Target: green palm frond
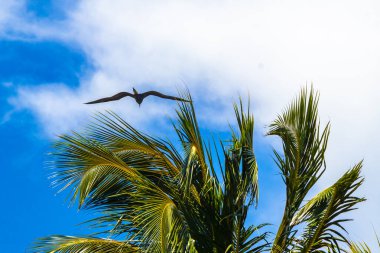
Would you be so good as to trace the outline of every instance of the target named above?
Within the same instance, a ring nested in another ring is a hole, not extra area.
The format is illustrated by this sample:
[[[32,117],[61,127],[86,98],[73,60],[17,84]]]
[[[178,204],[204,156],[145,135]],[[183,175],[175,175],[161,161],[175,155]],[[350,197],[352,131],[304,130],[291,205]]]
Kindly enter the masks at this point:
[[[255,156],[253,150],[253,143],[254,121],[253,115],[249,112],[249,103],[248,106],[248,112],[244,113],[242,102],[240,98],[240,108],[236,103],[234,106],[235,113],[239,129],[240,135],[239,137],[232,133],[233,139],[233,146],[241,153],[237,155],[241,157],[241,176],[243,183],[240,192],[244,194],[244,193],[248,193],[250,195],[249,199],[249,203],[253,203],[254,199],[258,204],[259,191],[258,182],[258,168]]]
[[[183,167],[183,161],[181,156],[178,151],[174,148],[173,144],[168,141],[157,139],[141,132],[130,125],[112,111],[107,114],[100,113],[95,117],[95,121],[88,128],[89,134],[89,138],[94,139],[98,141],[123,158],[126,163],[134,167],[138,167],[142,169],[150,169],[153,171],[157,171],[160,173],[169,173],[175,176],[178,172],[178,168]]]
[[[349,251],[346,252],[351,253],[370,253],[372,252],[369,246],[364,242],[360,243],[356,243],[351,241],[348,241],[347,243],[349,247]],[[374,232],[376,237],[376,241],[379,249],[380,249],[380,241],[378,236],[375,230]]]
[[[324,171],[325,155],[329,133],[329,123],[321,133],[318,115],[318,96],[313,89],[309,92],[304,88],[298,98],[294,100],[286,110],[270,125],[268,135],[273,135],[278,136],[282,139],[283,155],[274,150],[276,162],[282,173],[283,179],[286,185],[286,204],[281,224],[275,238],[272,251],[276,252],[287,249],[291,242],[294,234],[293,227],[291,223],[292,218],[299,208],[307,193],[320,177]]]
[[[350,242],[349,245],[350,248],[349,253],[370,253],[372,252],[369,247],[366,243],[356,243]]]
[[[346,232],[341,223],[351,220],[350,219],[342,218],[341,216],[355,209],[357,204],[365,200],[364,198],[354,197],[353,194],[363,182],[363,180],[360,175],[360,171],[362,167],[362,163],[361,162],[355,166],[344,174],[336,183],[316,196],[304,205],[294,217],[292,224],[293,226],[302,222],[306,222],[307,226],[303,235],[302,242],[297,246],[300,252],[315,252],[323,248],[327,248],[340,252],[339,242],[344,242],[348,243],[348,241],[342,232]]]
[[[113,152],[103,145],[96,141],[84,137],[76,133],[72,136],[62,136],[60,141],[55,145],[56,149],[54,167],[58,170],[52,175],[53,185],[63,185],[62,189],[66,189],[67,187],[74,186],[73,200],[78,196],[80,208],[84,204],[91,205],[91,202],[104,195],[104,192],[109,192],[115,190],[117,192],[124,189],[129,189],[131,181],[141,180],[140,174],[136,169],[129,166]],[[113,187],[118,184],[117,188]]]
[[[139,248],[128,242],[124,242],[107,239],[94,238],[90,237],[84,238],[68,236],[50,236],[52,237],[41,238],[38,243],[34,246],[33,252],[38,253],[46,252],[53,253],[136,253],[141,252]]]
[[[252,225],[247,228],[243,228],[241,233],[241,237],[239,241],[240,245],[239,246],[239,250],[235,252],[244,252],[257,253],[265,251],[268,247],[269,243],[267,239],[269,233],[267,232],[262,233],[261,234],[260,229],[268,225],[269,224],[262,224],[258,226],[257,227],[253,225]],[[258,233],[258,235],[254,237],[254,233]]]
[[[204,145],[200,131],[197,120],[193,104],[191,103],[180,103],[177,111],[178,126],[174,125],[176,131],[183,147],[187,158],[191,157],[197,159],[190,159],[197,168],[194,168],[192,173],[193,177],[192,181],[198,191],[201,191],[203,184],[207,181],[209,173],[207,164],[206,163],[206,157],[204,147]],[[192,99],[189,93],[185,93],[182,97],[190,100],[191,102]]]
[[[188,225],[185,220],[184,215],[177,207],[176,204],[166,192],[164,192],[158,187],[152,184],[148,185],[140,184],[136,186],[136,191],[131,196],[133,204],[130,208],[130,212],[133,217],[132,221],[134,225],[138,230],[135,235],[141,242],[140,246],[141,246],[149,252],[171,252],[173,248],[178,248],[185,249],[188,243],[191,238]]]
[[[230,248],[231,252],[256,252],[251,250],[256,246],[255,250],[261,250],[267,247],[267,243],[263,242],[267,236],[266,233],[250,238],[255,227],[247,229],[244,226],[247,216],[248,209],[253,203],[258,201],[258,194],[259,190],[258,183],[258,168],[253,150],[253,141],[254,119],[250,112],[245,113],[243,109],[242,99],[239,105],[234,105],[235,114],[238,126],[238,133],[232,130],[232,139],[230,145],[224,148],[224,156],[225,160],[224,173],[224,183],[225,181],[223,206],[222,213],[224,226],[233,231]],[[259,241],[264,243],[257,245]]]

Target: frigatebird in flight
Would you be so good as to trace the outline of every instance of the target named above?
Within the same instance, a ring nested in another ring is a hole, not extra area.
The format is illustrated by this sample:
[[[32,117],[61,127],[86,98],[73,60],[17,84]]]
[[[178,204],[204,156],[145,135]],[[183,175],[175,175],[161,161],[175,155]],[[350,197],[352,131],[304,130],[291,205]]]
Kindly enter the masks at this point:
[[[121,92],[114,95],[110,97],[107,97],[93,101],[85,103],[86,104],[93,104],[106,102],[118,100],[124,97],[128,96],[134,98],[135,100],[139,105],[140,106],[144,99],[150,95],[155,96],[166,99],[175,100],[185,102],[190,102],[189,100],[183,99],[178,97],[166,95],[156,91],[149,91],[142,93],[138,93],[133,87],[133,94],[128,92]]]

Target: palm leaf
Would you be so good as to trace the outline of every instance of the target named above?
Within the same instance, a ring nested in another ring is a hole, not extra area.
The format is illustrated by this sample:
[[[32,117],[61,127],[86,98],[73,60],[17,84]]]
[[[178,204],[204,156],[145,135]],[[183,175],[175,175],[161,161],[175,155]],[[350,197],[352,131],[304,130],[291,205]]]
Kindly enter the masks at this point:
[[[134,253],[141,252],[138,247],[136,247],[128,242],[124,242],[107,239],[94,238],[90,237],[85,238],[68,236],[50,236],[52,237],[41,238],[38,242],[33,249],[33,252],[38,253],[46,252],[53,253],[118,253]]]
[[[106,146],[111,150],[124,158],[123,160],[128,164],[146,169],[147,168],[158,171],[161,173],[170,173],[175,176],[178,172],[178,168],[182,167],[183,161],[179,153],[169,141],[160,140],[152,137],[139,131],[130,125],[114,113],[108,111],[108,114],[99,113],[95,118],[95,122],[90,125],[88,129],[90,138],[95,139]]]
[[[134,227],[139,228],[135,235],[141,241],[140,246],[149,252],[171,252],[173,247],[185,248],[191,238],[189,232],[188,226],[181,211],[177,207],[174,201],[168,195],[155,185],[146,185],[140,184],[136,186],[136,191],[131,196],[133,204],[130,208],[130,213],[133,217]],[[174,237],[176,244],[173,244]],[[180,239],[178,236],[180,234]]]
[[[241,98],[239,105],[234,105],[235,114],[238,126],[238,134],[232,129],[232,138],[230,146],[224,148],[225,171],[224,178],[225,185],[224,190],[224,196],[222,213],[223,221],[223,225],[233,232],[230,238],[226,238],[227,241],[231,240],[230,248],[231,252],[254,252],[259,251],[267,247],[265,240],[267,233],[252,237],[252,234],[256,227],[253,226],[247,229],[244,226],[247,216],[248,209],[253,203],[258,201],[258,168],[253,150],[253,141],[254,119],[250,112],[245,113],[243,109]]]
[[[268,135],[273,135],[278,136],[282,139],[284,156],[280,155],[277,151],[274,151],[276,162],[282,173],[283,179],[286,185],[286,201],[285,208],[282,220],[274,241],[272,251],[275,252],[286,250],[291,243],[294,234],[293,227],[291,223],[293,217],[299,208],[307,193],[320,177],[324,171],[324,165],[325,161],[324,156],[327,145],[329,133],[329,125],[327,125],[321,133],[320,128],[320,124],[318,118],[318,96],[313,89],[309,92],[304,88],[298,98],[294,100],[286,110],[270,125]]]
[[[79,200],[79,207],[86,203],[84,201],[89,201],[88,205],[93,201],[100,197],[104,197],[104,193],[114,189],[118,192],[118,191],[129,188],[131,182],[137,180],[142,180],[141,174],[136,169],[129,166],[114,153],[101,144],[94,140],[88,139],[74,132],[74,136],[62,136],[60,141],[55,144],[57,152],[54,154],[56,158],[54,162],[54,167],[58,170],[50,177],[54,180],[52,185],[63,185],[62,190],[74,185],[73,201],[77,196]],[[119,186],[115,189],[114,185]]]
[[[205,181],[207,181],[209,173],[208,168],[206,162],[206,158],[204,149],[204,145],[198,124],[194,108],[193,103],[180,103],[177,111],[178,126],[173,125],[177,133],[185,152],[187,158],[191,155],[196,158],[197,168],[194,169],[193,174],[193,183],[196,187],[197,191],[201,191]],[[181,96],[192,101],[191,95],[187,92]]]
[[[316,196],[303,206],[295,216],[293,220],[292,225],[298,224],[302,222],[306,222],[307,226],[303,235],[303,238],[301,242],[298,246],[300,252],[315,252],[323,248],[328,248],[335,251],[340,252],[339,242],[349,242],[343,234],[341,230],[345,231],[341,223],[348,221],[349,219],[342,218],[341,216],[355,209],[355,206],[366,199],[352,196],[357,189],[363,183],[363,179],[360,176],[360,171],[362,167],[362,163],[360,162],[347,172],[333,185]]]
[[[351,242],[349,243],[350,251],[348,252],[353,253],[370,253],[372,252],[369,247],[366,243],[355,243]]]

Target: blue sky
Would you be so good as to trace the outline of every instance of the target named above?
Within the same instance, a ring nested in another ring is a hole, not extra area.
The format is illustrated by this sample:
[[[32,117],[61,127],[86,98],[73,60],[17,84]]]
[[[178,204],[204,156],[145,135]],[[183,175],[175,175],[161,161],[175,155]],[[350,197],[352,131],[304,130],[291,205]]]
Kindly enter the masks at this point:
[[[5,174],[1,180],[1,198],[3,202],[0,221],[4,229],[1,234],[1,243],[4,247],[4,252],[24,252],[34,239],[45,235],[61,233],[70,234],[84,233],[84,229],[78,228],[77,224],[84,220],[84,215],[77,212],[76,208],[68,209],[68,204],[63,194],[55,196],[56,190],[49,187],[50,183],[47,178],[50,172],[44,164],[49,159],[47,154],[51,149],[51,138],[44,134],[34,115],[29,110],[18,110],[8,103],[8,98],[14,96],[17,88],[26,85],[33,87],[45,83],[54,83],[63,82],[71,87],[77,86],[80,74],[84,69],[92,67],[84,54],[79,50],[63,43],[55,41],[21,41],[4,39],[0,43],[0,84],[1,99],[0,108],[2,117],[0,127],[0,135],[2,140],[1,166]]]
[[[47,154],[51,149],[52,139],[44,134],[34,115],[29,110],[19,110],[9,103],[9,98],[15,95],[19,87],[28,86],[32,87],[47,83],[64,83],[70,87],[77,87],[82,72],[92,67],[84,53],[79,49],[56,40],[43,40],[29,41],[24,39],[2,38],[0,42],[0,85],[1,98],[0,109],[2,117],[0,127],[0,134],[3,142],[1,166],[5,174],[1,181],[1,198],[3,202],[0,221],[4,229],[1,235],[1,243],[4,247],[4,252],[24,252],[37,237],[52,234],[63,233],[68,234],[85,233],[85,228],[81,228],[76,225],[83,221],[86,216],[77,212],[76,208],[69,208],[64,194],[56,195],[56,189],[50,188],[50,183],[47,178],[50,172],[45,163],[49,159]],[[29,1],[25,6],[27,12],[33,14],[34,18],[63,18],[62,14],[52,4],[45,1]],[[10,26],[8,32],[15,33]]]
[[[153,88],[175,94],[176,88],[185,85],[192,91],[204,133],[214,132],[225,138],[229,123],[233,122],[232,102],[240,95],[247,97],[250,93],[256,120],[256,153],[260,164],[261,200],[259,210],[251,215],[251,221],[266,221],[276,224],[281,217],[284,199],[282,182],[272,161],[271,148],[279,145],[275,139],[264,136],[268,124],[288,103],[301,87],[312,82],[321,93],[320,112],[322,122],[332,121],[332,130],[327,160],[328,169],[313,193],[331,184],[348,168],[363,158],[366,181],[361,193],[369,199],[354,215],[355,221],[349,225],[351,239],[375,244],[371,226],[380,229],[380,219],[377,214],[380,210],[380,192],[378,188],[379,140],[380,114],[378,108],[380,71],[380,33],[379,3],[375,1],[286,1],[240,1],[200,2],[150,1],[113,1],[112,5],[103,0],[83,1],[18,1],[4,0],[0,12],[0,134],[3,141],[0,166],[4,172],[0,186],[0,194],[3,204],[0,212],[0,221],[3,226],[0,239],[7,252],[22,252],[37,237],[53,234],[81,235],[89,232],[84,226],[76,226],[91,214],[78,212],[76,208],[69,208],[64,194],[55,195],[56,190],[49,187],[48,173],[45,164],[55,135],[82,128],[94,112],[111,109],[139,128],[159,135],[169,129],[170,123],[168,118],[174,115],[173,104],[155,99],[148,101],[140,108],[129,101],[87,107],[83,102],[122,90],[129,90],[133,87],[142,90]],[[141,110],[147,117],[141,117]]]

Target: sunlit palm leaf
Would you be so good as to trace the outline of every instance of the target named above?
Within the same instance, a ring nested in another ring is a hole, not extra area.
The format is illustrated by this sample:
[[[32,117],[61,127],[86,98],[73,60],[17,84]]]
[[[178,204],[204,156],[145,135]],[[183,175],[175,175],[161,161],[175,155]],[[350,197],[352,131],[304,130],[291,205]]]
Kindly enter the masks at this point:
[[[50,236],[52,237],[41,238],[38,243],[34,246],[33,252],[38,253],[46,252],[53,253],[136,253],[141,252],[138,247],[136,247],[129,243],[106,239],[92,238],[85,238],[66,236]]]
[[[130,214],[134,217],[132,221],[138,230],[135,235],[141,240],[140,246],[150,252],[170,252],[176,247],[185,248],[190,238],[188,226],[181,211],[177,207],[175,203],[165,191],[164,193],[161,189],[154,185],[146,185],[140,184],[136,186],[136,191],[131,196],[133,204]],[[181,234],[181,238],[175,236],[171,233]],[[177,245],[173,245],[173,238],[175,238]]]
[[[85,138],[77,133],[72,136],[62,136],[62,140],[55,145],[58,152],[55,153],[56,159],[53,165],[58,169],[53,175],[53,185],[64,185],[63,189],[74,185],[73,201],[77,196],[79,199],[79,206],[82,206],[87,199],[90,202],[105,194],[102,193],[115,189],[117,192],[129,187],[131,181],[142,180],[140,173],[136,169],[129,166],[125,163],[114,153],[101,144],[93,140]],[[118,188],[114,188],[113,185],[118,185]]]
[[[366,243],[356,243],[350,242],[349,245],[350,249],[349,253],[370,253],[372,252],[369,247]]]
[[[225,168],[224,179],[225,183],[224,194],[224,200],[222,212],[224,226],[233,231],[232,237],[228,239],[232,241],[230,247],[231,252],[254,252],[262,250],[268,246],[264,240],[268,234],[264,233],[255,237],[251,237],[253,232],[256,227],[245,228],[244,225],[249,207],[258,199],[258,169],[255,157],[253,151],[253,140],[254,120],[252,114],[244,112],[241,99],[239,106],[235,104],[234,107],[239,132],[232,131],[232,141],[230,145],[224,148]]]
[[[370,253],[372,252],[370,248],[367,244],[363,242],[364,243],[356,243],[349,241],[348,243],[349,249],[348,253]],[[377,241],[378,249],[380,249],[380,240],[376,232],[375,233],[376,239]]]
[[[311,88],[310,92],[303,88],[299,97],[291,103],[291,105],[270,125],[270,129],[267,135],[275,135],[281,137],[283,144],[283,156],[275,150],[276,162],[282,173],[283,179],[286,185],[286,203],[283,218],[273,244],[272,252],[285,251],[292,241],[294,233],[291,221],[311,187],[315,184],[324,171],[324,166],[325,161],[324,157],[329,133],[329,126],[328,124],[321,133],[318,117],[318,96]]]
[[[359,163],[347,172],[333,185],[316,196],[303,206],[295,216],[293,220],[292,225],[298,224],[305,221],[307,224],[302,240],[297,247],[301,253],[316,252],[324,248],[328,248],[334,252],[340,252],[342,248],[338,246],[340,242],[348,242],[347,238],[342,234],[345,230],[341,223],[348,221],[350,219],[342,218],[341,216],[350,211],[356,209],[355,205],[365,200],[364,199],[352,196],[357,189],[363,183],[363,179],[360,176],[360,171],[363,163]]]
[[[192,182],[198,190],[196,191],[201,191],[203,185],[205,181],[207,181],[209,172],[207,167],[204,148],[204,144],[200,132],[194,109],[193,104],[191,103],[181,103],[178,111],[177,109],[178,127],[174,126],[179,137],[187,157],[197,157],[196,161],[193,159],[191,159],[193,165],[196,165],[192,172],[193,177]],[[189,93],[182,95],[191,101],[192,99]]]
[[[128,164],[134,166],[144,169],[150,168],[148,169],[159,171],[161,174],[166,172],[175,175],[178,173],[178,169],[183,165],[183,161],[178,152],[170,142],[156,139],[137,130],[122,119],[117,115],[111,112],[107,114],[99,113],[89,128],[89,137],[98,141],[120,156],[124,158],[123,160]]]

